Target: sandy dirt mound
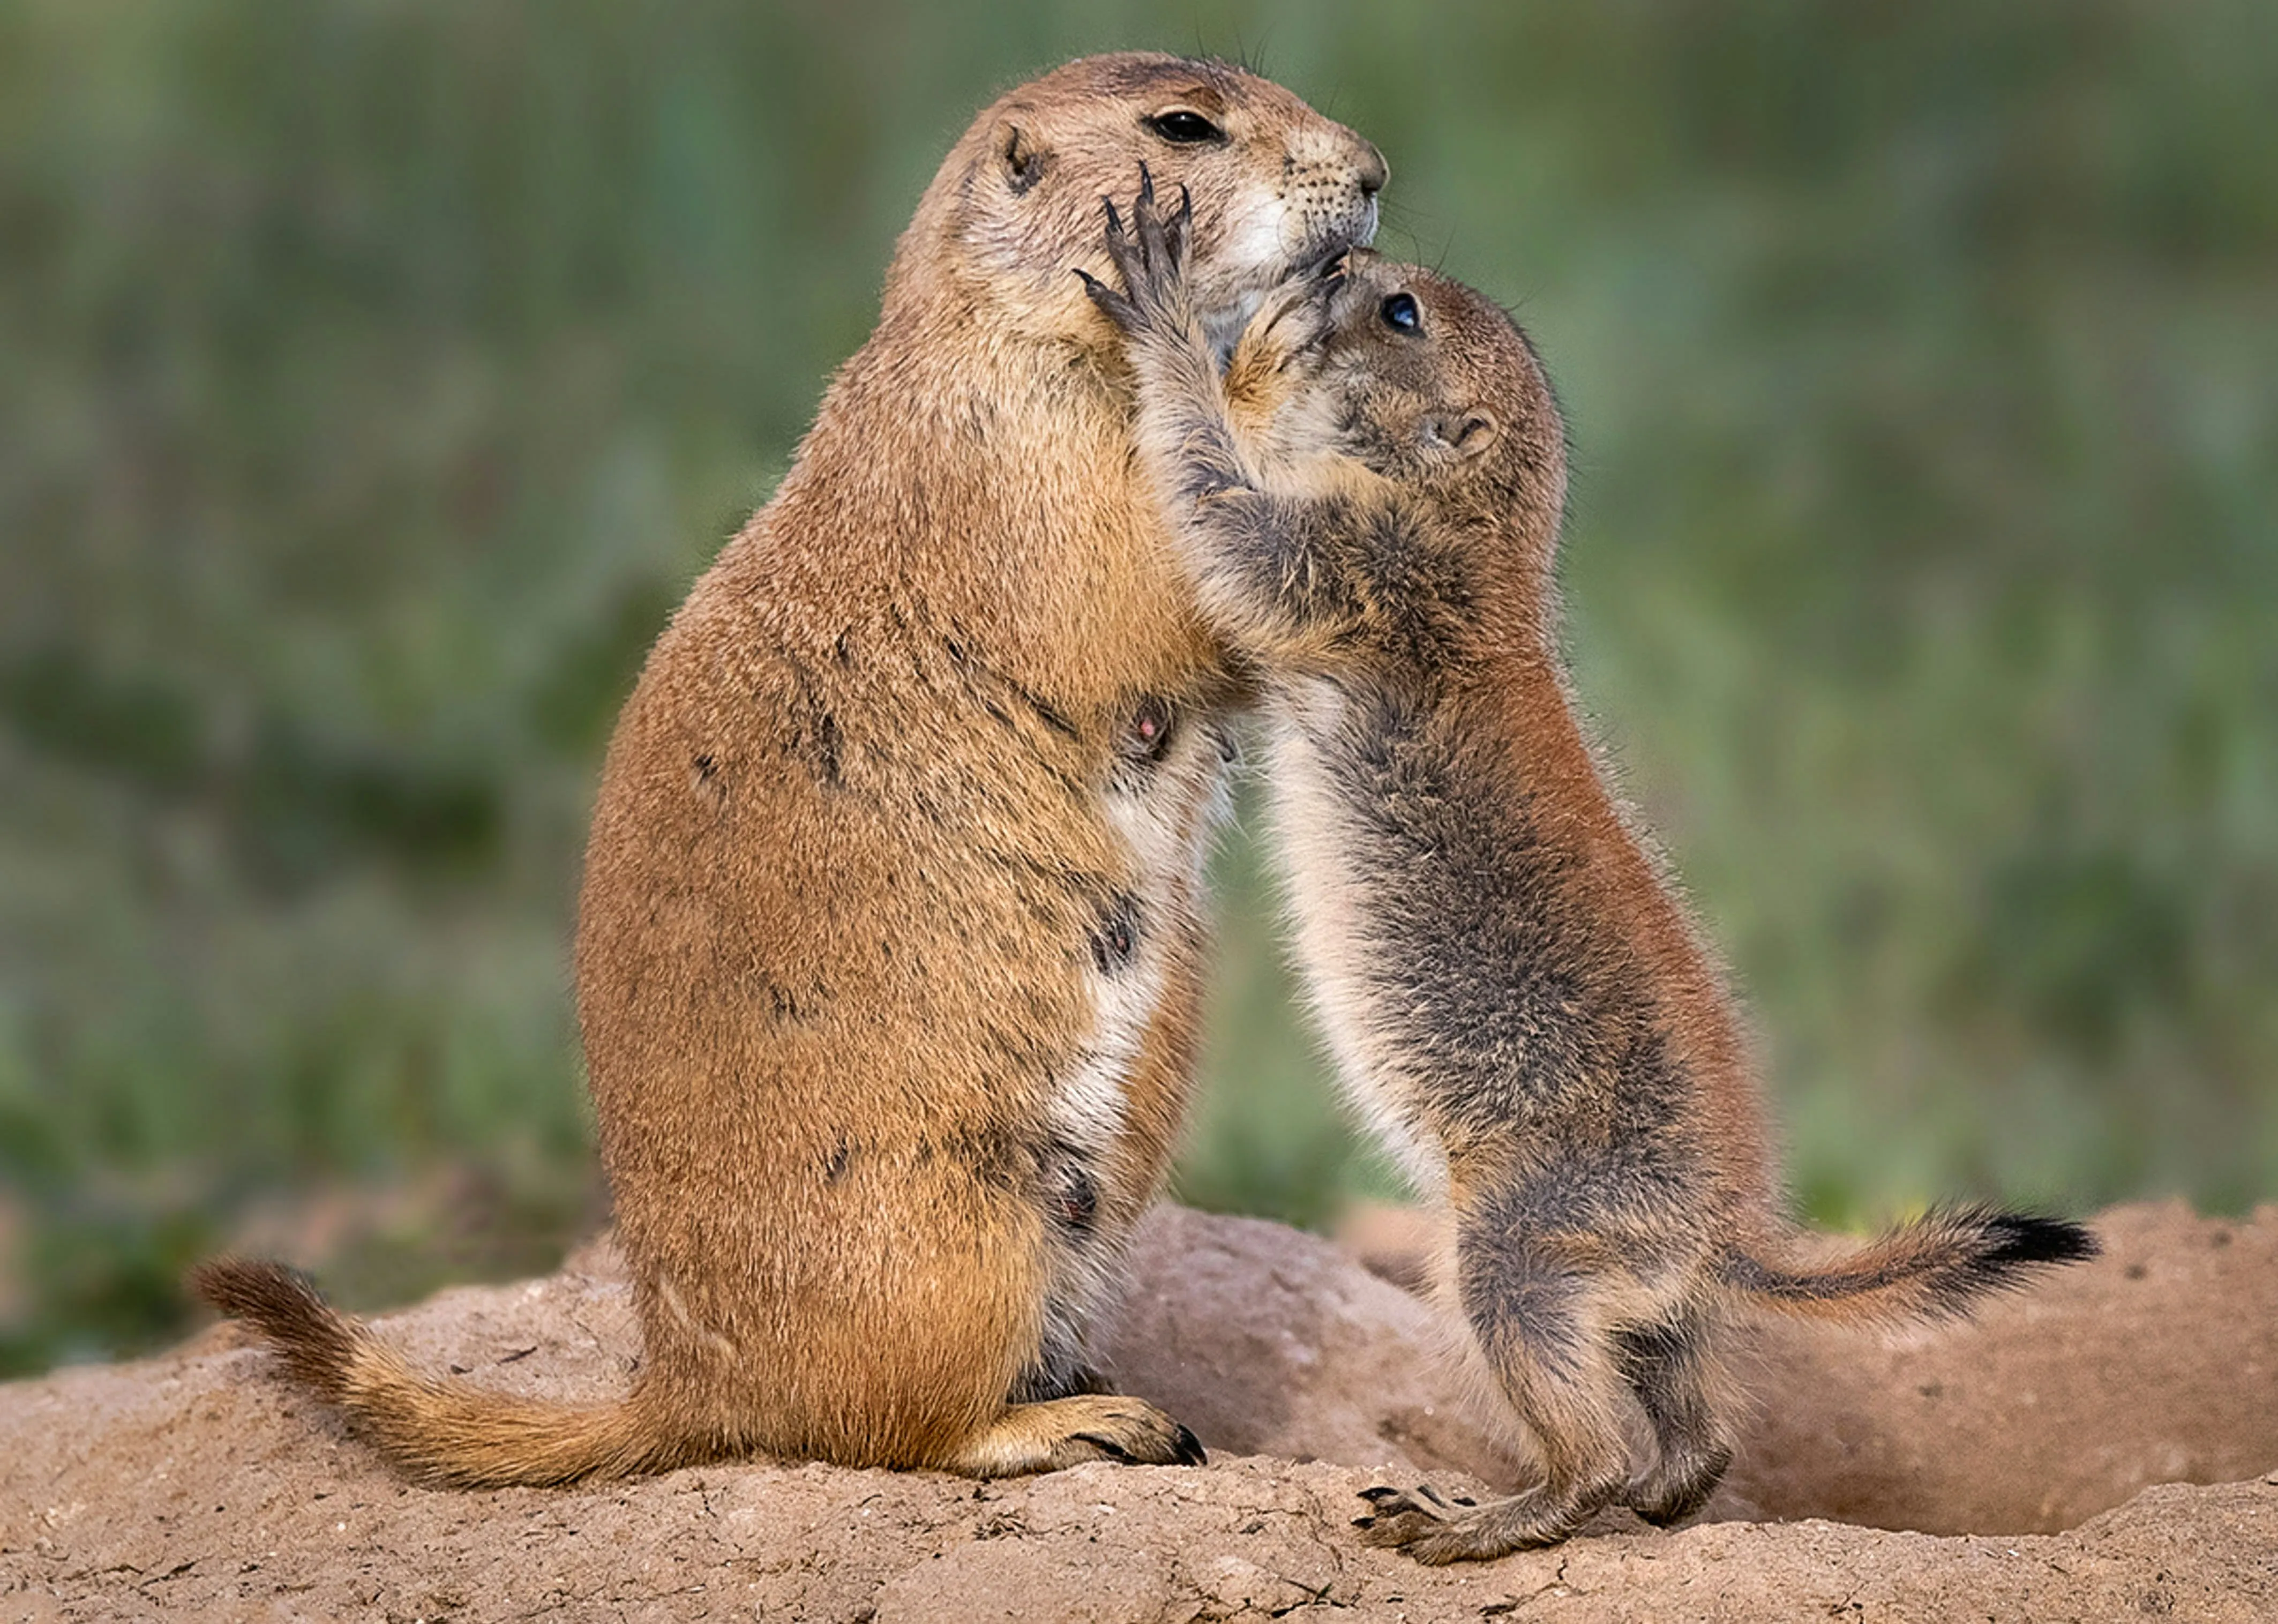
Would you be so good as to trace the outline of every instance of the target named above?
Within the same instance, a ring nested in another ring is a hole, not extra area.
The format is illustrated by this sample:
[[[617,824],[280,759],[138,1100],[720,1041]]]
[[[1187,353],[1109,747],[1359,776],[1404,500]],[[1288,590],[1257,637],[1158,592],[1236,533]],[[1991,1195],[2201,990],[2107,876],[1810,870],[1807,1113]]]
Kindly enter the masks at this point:
[[[1214,1452],[1207,1469],[1089,1467],[991,1485],[934,1476],[739,1463],[581,1490],[447,1493],[404,1487],[226,1325],[164,1358],[0,1387],[0,1618],[988,1620],[1189,1620],[1277,1616],[1311,1607],[1360,1620],[2273,1620],[2278,1605],[2278,1208],[2244,1222],[2207,1222],[2171,1207],[2120,1208],[2099,1220],[2108,1257],[1992,1307],[1976,1322],[1894,1345],[1774,1325],[1755,1352],[1763,1402],[1731,1481],[1701,1524],[1663,1534],[1616,1513],[1564,1547],[1442,1571],[1360,1547],[1348,1527],[1360,1487],[1425,1476],[1455,1489],[1523,1480],[1524,1451],[1437,1354],[1432,1311],[1330,1245],[1273,1225],[1164,1210],[1147,1225],[1112,1360],[1124,1383],[1188,1420]],[[453,1291],[384,1322],[417,1357],[528,1392],[591,1396],[620,1385],[638,1344],[615,1255],[596,1245],[547,1281]],[[1400,1273],[1398,1227],[1371,1242],[1372,1263]]]

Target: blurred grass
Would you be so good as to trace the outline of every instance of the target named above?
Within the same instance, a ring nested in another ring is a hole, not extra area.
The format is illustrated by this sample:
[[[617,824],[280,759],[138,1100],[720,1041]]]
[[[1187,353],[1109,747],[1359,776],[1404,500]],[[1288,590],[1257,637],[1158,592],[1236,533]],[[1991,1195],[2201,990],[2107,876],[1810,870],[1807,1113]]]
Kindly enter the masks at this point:
[[[1578,452],[1565,575],[1579,683],[1753,1003],[1808,1213],[1847,1222],[1949,1192],[2084,1204],[2170,1191],[2232,1208],[2278,1182],[2278,11],[2249,4],[1502,6],[1010,4],[994,8],[444,4],[441,0],[27,0],[0,7],[0,1372],[149,1347],[185,1323],[173,1280],[190,1258],[248,1237],[319,1260],[352,1302],[540,1266],[597,1212],[564,969],[583,821],[602,738],[646,644],[712,550],[780,476],[828,372],[867,333],[892,240],[943,149],[995,89],[1079,51],[1140,42],[1243,55],[1373,136],[1395,166],[1385,247],[1440,262],[1515,306],[1560,379]],[[1349,1190],[1390,1187],[1339,1119],[1288,995],[1258,854],[1245,831],[1223,857],[1227,920],[1204,1100],[1178,1188],[1204,1204],[1324,1222]]]

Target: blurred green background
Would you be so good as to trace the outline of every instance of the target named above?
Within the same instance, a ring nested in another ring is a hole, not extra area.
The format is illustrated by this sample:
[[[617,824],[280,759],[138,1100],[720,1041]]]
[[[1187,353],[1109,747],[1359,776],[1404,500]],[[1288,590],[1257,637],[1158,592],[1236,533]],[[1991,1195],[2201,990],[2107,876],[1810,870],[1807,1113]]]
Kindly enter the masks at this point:
[[[605,733],[646,645],[698,570],[779,477],[829,370],[865,336],[893,238],[944,149],[993,92],[1071,54],[1135,43],[1246,57],[1380,143],[1395,166],[1384,247],[1437,262],[1515,306],[1550,360],[1578,448],[1565,574],[1579,686],[1751,1000],[1805,1212],[1858,1222],[1942,1195],[1998,1194],[2066,1207],[2175,1191],[2224,1209],[2278,1191],[2278,9],[2264,4],[629,4],[407,0],[8,0],[0,5],[0,1373],[148,1348],[189,1324],[179,1269],[224,1244],[290,1251],[365,1305],[461,1277],[542,1268],[600,1216],[565,971],[584,819]],[[1191,1200],[1326,1223],[1350,1191],[1390,1188],[1340,1121],[1275,954],[1272,892],[1247,826],[1229,840],[1209,1091],[1178,1185]]]

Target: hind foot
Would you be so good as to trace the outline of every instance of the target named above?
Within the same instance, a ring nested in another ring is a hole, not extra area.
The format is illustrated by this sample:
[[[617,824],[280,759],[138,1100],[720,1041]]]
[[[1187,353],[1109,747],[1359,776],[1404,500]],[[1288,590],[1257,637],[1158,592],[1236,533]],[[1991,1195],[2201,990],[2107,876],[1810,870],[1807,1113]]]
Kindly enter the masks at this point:
[[[1366,1545],[1401,1549],[1427,1566],[1494,1559],[1518,1550],[1556,1544],[1571,1536],[1589,1517],[1617,1497],[1620,1486],[1610,1483],[1557,1497],[1542,1489],[1479,1505],[1464,1498],[1447,1498],[1428,1484],[1404,1492],[1384,1485],[1360,1491],[1372,1511],[1353,1521]]]
[[[1055,1471],[1095,1459],[1127,1464],[1199,1466],[1207,1463],[1204,1449],[1189,1429],[1149,1403],[1126,1395],[1077,1396],[1010,1406],[994,1421],[968,1438],[946,1465],[952,1470],[979,1478]]]
[[[1623,1495],[1623,1500],[1647,1521],[1662,1527],[1673,1524],[1697,1512],[1716,1489],[1730,1465],[1733,1454],[1730,1447],[1720,1446],[1667,1455],[1650,1470],[1635,1479]]]

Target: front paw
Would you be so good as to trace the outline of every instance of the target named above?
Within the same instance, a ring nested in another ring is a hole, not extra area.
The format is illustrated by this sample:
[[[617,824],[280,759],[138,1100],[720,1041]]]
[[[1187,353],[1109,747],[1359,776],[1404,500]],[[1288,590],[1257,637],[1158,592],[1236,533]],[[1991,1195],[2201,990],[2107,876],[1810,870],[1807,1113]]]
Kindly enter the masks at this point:
[[[1235,353],[1242,364],[1263,375],[1301,374],[1316,370],[1333,325],[1331,303],[1340,280],[1333,274],[1312,273],[1281,283],[1268,292],[1240,336]]]
[[[1107,254],[1124,286],[1121,293],[1079,268],[1077,272],[1094,303],[1128,335],[1135,337],[1152,332],[1184,332],[1194,325],[1188,280],[1192,201],[1181,185],[1178,209],[1166,212],[1158,206],[1151,175],[1143,164],[1128,227],[1112,199],[1103,199],[1106,222],[1105,241]]]

